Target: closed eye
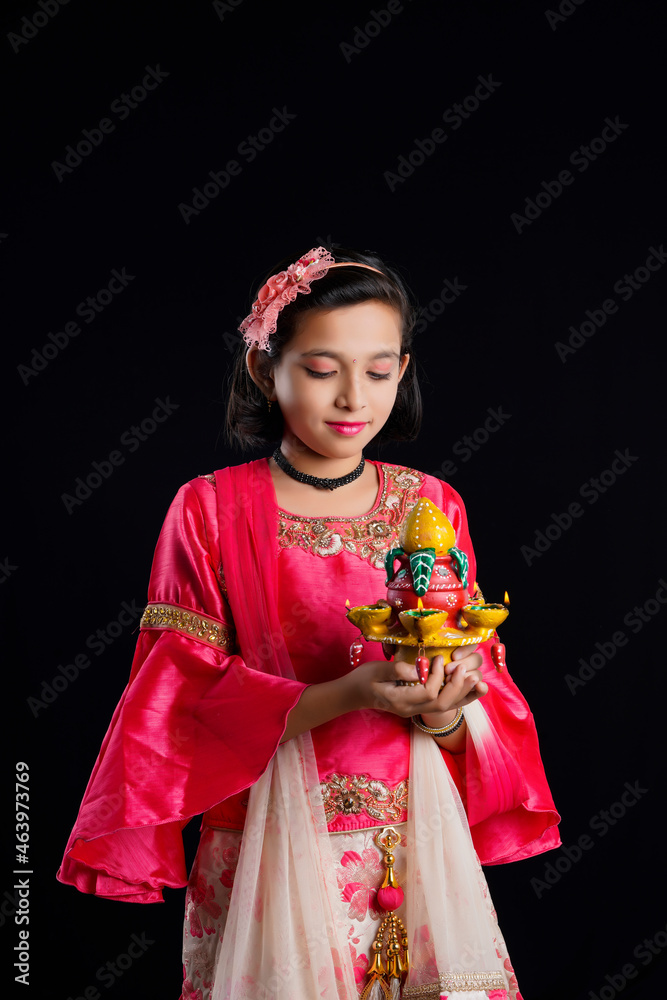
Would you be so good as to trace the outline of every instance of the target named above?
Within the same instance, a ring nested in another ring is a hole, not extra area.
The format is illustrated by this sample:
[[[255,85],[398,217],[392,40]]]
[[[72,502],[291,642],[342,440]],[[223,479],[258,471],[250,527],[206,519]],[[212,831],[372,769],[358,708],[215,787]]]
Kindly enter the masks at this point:
[[[306,367],[305,369],[309,376],[319,379],[325,379],[336,374],[336,371],[321,372],[310,369]],[[369,377],[374,380],[383,380],[390,379],[393,373],[391,372],[385,373],[369,372]]]

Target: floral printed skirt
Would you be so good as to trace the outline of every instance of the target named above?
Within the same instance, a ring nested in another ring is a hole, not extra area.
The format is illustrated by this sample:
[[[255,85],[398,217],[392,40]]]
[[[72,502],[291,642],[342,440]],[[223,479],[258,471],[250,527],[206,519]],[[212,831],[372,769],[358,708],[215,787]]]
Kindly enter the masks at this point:
[[[242,836],[241,832],[204,827],[187,889],[183,941],[184,983],[180,1000],[210,1000],[232,891]],[[349,922],[347,939],[359,993],[363,991],[371,959],[373,943],[384,914],[377,901],[377,892],[385,875],[382,853],[373,839],[383,827],[330,834],[341,898]],[[419,997],[447,998],[451,1000],[522,1000],[481,867],[478,862],[480,891],[484,895],[498,955],[502,960],[506,971],[507,989],[476,989],[469,984],[455,989],[435,983],[431,994],[419,990]],[[393,849],[395,858],[394,871],[398,884],[405,887],[405,849],[400,844]],[[395,912],[404,920],[404,905]],[[403,990],[404,1000],[409,1000],[410,988]],[[398,823],[397,828],[402,833],[406,826]]]

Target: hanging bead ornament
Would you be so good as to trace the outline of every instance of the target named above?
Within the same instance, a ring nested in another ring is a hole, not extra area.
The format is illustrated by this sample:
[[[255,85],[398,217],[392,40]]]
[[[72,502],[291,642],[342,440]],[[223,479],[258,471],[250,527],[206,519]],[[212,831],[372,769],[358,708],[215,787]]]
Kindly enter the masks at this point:
[[[408,937],[406,928],[395,912],[403,903],[404,893],[401,887],[397,884],[393,870],[395,859],[391,849],[401,841],[401,837],[393,827],[387,827],[375,836],[375,843],[385,852],[384,863],[387,870],[381,887],[377,893],[378,904],[388,913],[381,923],[372,946],[373,960],[368,972],[369,978],[359,1000],[399,1000],[402,984],[409,968]],[[383,964],[383,949],[386,957]]]
[[[361,640],[363,639],[363,635],[360,630],[359,637],[352,642],[349,649],[349,655],[351,667],[356,668],[360,663],[364,650],[364,646]],[[349,599],[346,599],[345,604],[347,609],[349,609],[350,605]]]
[[[364,646],[360,639],[357,639],[351,643],[349,652],[350,654],[350,661],[352,668],[356,667],[360,664],[362,656],[364,652]]]
[[[418,654],[415,660],[415,664],[419,680],[421,684],[425,684],[429,676],[430,664],[428,657],[426,657],[424,647],[421,643],[418,648]]]
[[[506,667],[506,662],[505,657],[506,653],[504,643],[497,642],[492,645],[491,650],[492,659],[498,672],[502,672]]]

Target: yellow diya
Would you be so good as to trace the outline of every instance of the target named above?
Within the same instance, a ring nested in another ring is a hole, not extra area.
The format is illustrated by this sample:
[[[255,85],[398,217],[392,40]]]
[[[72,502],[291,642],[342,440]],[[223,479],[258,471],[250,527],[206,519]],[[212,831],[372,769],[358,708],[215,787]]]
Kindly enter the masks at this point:
[[[485,628],[495,630],[506,618],[509,612],[505,606],[500,604],[472,604],[464,607],[461,612],[462,617],[469,625],[479,628]]]
[[[373,605],[362,605],[348,610],[347,616],[360,630],[365,637],[369,638],[373,637],[378,639],[386,637],[387,625],[393,614],[393,608],[384,600]]]

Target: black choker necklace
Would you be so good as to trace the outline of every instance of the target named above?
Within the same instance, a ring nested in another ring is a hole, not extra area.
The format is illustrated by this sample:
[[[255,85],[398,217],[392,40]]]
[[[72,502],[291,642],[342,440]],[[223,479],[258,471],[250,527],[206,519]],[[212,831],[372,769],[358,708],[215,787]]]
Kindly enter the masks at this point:
[[[295,480],[322,489],[333,490],[352,482],[361,476],[365,465],[363,454],[359,464],[353,471],[346,475],[335,479],[316,477],[296,470],[286,459],[278,446],[272,456],[279,468]]]

